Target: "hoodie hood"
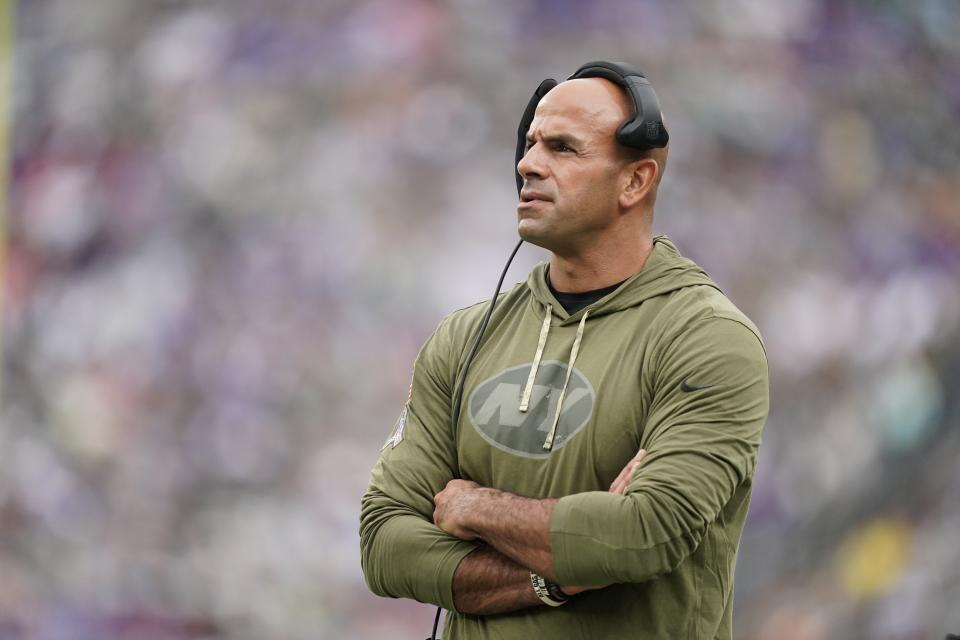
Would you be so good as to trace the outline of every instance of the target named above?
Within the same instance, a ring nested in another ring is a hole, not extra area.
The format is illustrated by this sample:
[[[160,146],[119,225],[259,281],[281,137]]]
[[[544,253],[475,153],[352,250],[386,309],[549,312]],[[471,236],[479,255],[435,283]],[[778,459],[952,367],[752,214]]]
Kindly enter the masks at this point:
[[[522,393],[518,409],[522,414],[528,411],[536,378],[552,324],[554,315],[560,318],[559,326],[578,322],[577,331],[568,360],[565,379],[559,395],[553,420],[542,447],[548,451],[552,449],[557,426],[562,410],[565,395],[584,335],[588,317],[595,318],[636,306],[650,298],[695,285],[706,285],[721,290],[697,264],[681,255],[674,244],[664,235],[653,237],[653,248],[640,271],[629,278],[613,291],[599,300],[571,315],[559,303],[550,291],[546,279],[550,264],[544,262],[538,263],[528,276],[527,285],[543,312],[543,319],[530,372]]]
[[[550,306],[553,315],[561,319],[560,325],[577,321],[585,311],[593,318],[636,306],[650,298],[694,285],[707,285],[721,291],[718,285],[693,261],[681,255],[672,241],[665,234],[653,237],[653,248],[641,270],[622,283],[617,289],[597,301],[574,314],[568,314],[552,294],[547,284],[548,262],[538,263],[529,274],[526,283],[534,298],[543,306]]]

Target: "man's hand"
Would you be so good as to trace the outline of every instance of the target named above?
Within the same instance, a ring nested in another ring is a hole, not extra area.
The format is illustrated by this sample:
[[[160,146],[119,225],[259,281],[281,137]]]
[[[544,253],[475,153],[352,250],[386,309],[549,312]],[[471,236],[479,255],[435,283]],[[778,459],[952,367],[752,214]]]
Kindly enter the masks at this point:
[[[434,515],[434,523],[442,530],[451,535],[464,540],[473,540],[477,538],[477,534],[466,526],[467,518],[471,511],[471,504],[476,490],[482,488],[476,482],[459,479],[454,479],[449,481],[444,489],[434,497],[435,508]]]
[[[632,479],[635,470],[641,463],[646,454],[645,449],[640,449],[636,455],[627,463],[618,476],[611,485],[609,489],[611,493],[625,494],[628,486]]]

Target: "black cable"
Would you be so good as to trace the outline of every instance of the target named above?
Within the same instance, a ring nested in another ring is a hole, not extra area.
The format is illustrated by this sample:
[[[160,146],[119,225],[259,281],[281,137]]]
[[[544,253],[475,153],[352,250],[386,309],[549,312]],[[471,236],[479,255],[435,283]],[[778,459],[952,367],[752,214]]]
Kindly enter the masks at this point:
[[[458,421],[460,410],[463,389],[467,373],[477,351],[483,335],[491,317],[506,274],[513,259],[523,242],[522,238],[514,248],[499,278],[496,289],[490,304],[480,327],[473,345],[467,357],[463,373],[456,392],[453,413],[454,425]]]
[[[438,607],[437,610],[434,621],[430,640],[436,640],[436,636],[438,628],[442,607]]]
[[[468,371],[476,354],[483,335],[494,310],[503,282],[514,257],[524,241],[521,239],[514,248],[499,278],[494,295],[477,333],[476,338],[467,357],[462,374],[454,399],[454,406],[452,414],[453,420],[452,424],[456,425],[458,421],[461,407],[462,395],[464,386]],[[442,608],[438,606],[430,640],[437,640],[436,635]]]

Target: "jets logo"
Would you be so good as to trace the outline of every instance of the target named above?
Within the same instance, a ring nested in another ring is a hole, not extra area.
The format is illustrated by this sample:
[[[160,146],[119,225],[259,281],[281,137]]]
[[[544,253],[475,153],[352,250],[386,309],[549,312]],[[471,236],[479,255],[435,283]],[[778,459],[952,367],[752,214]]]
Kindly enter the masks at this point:
[[[543,450],[543,442],[552,424],[567,368],[565,363],[553,360],[540,363],[527,412],[519,412],[520,399],[531,367],[530,363],[507,369],[479,384],[470,395],[468,406],[469,420],[476,431],[493,446],[513,454],[530,458],[547,458],[551,452]],[[580,371],[574,368],[568,384],[552,450],[556,451],[585,426],[591,416],[595,398],[594,388]]]

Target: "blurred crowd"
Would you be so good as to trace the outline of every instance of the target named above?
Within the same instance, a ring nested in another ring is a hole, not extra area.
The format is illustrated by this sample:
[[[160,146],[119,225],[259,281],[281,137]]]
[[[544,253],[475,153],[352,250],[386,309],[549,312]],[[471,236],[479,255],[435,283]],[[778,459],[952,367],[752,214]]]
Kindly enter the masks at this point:
[[[960,632],[960,40],[960,6],[953,0],[693,0],[669,2],[614,0],[258,0],[24,0],[16,6],[2,321],[3,360],[0,405],[0,638],[423,638],[432,622],[432,607],[370,596],[359,569],[358,498],[403,402],[417,349],[445,313],[489,297],[516,236],[513,146],[521,110],[541,78],[565,77],[588,59],[627,60],[646,70],[658,92],[671,132],[671,160],[657,203],[655,228],[702,265],[764,334],[771,367],[772,402],[736,575],[735,638],[913,640]],[[526,245],[507,278],[516,283],[546,253]]]

